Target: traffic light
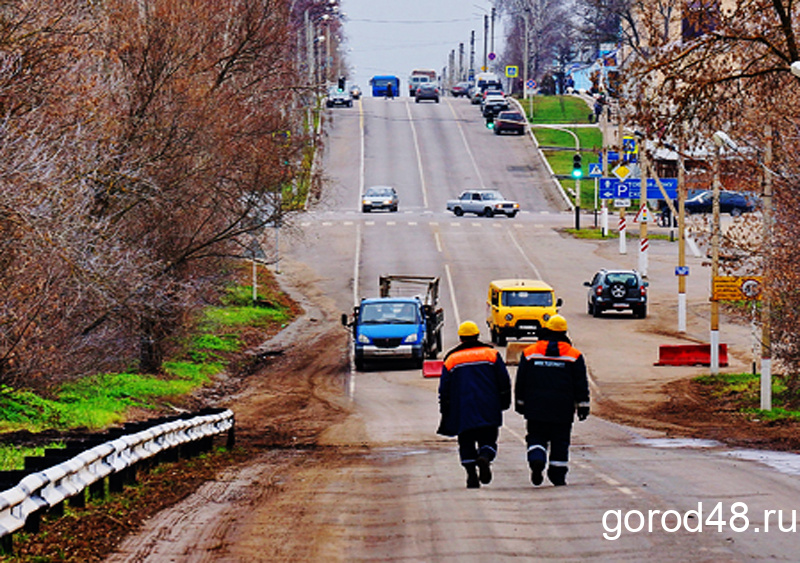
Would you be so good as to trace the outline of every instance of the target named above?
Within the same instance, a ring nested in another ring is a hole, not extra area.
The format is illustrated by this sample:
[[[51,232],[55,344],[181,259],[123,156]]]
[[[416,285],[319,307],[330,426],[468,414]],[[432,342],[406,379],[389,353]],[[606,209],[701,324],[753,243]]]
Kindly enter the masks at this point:
[[[489,130],[494,128],[494,118],[495,118],[494,114],[490,112],[490,113],[487,114],[485,118],[486,122],[486,126]]]
[[[343,76],[338,78],[338,90],[340,91],[344,91],[345,89],[345,76],[344,78]]]
[[[572,176],[577,179],[582,177],[583,173],[582,168],[582,156],[580,153],[576,153],[573,157],[573,165]]]

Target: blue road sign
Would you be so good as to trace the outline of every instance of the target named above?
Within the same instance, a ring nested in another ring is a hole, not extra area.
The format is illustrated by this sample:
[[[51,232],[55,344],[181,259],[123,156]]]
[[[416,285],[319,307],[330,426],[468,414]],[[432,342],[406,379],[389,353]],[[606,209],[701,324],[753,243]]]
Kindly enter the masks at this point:
[[[602,177],[602,168],[600,163],[589,163],[588,176],[597,178]]]
[[[614,151],[607,151],[606,153],[608,161],[610,162],[614,162],[619,160],[619,156],[618,152]],[[600,163],[602,164],[603,160],[603,155],[604,154],[600,153],[599,158]]]
[[[675,268],[675,275],[678,276],[688,276],[689,274],[689,266],[678,266],[676,267]]]
[[[628,179],[623,182],[615,178],[600,178],[599,187],[599,194],[602,199],[620,199],[624,198],[637,199],[641,199],[641,179]],[[654,178],[648,178],[646,199],[662,199],[664,198]],[[661,181],[669,199],[677,199],[677,179],[673,178],[666,178]]]

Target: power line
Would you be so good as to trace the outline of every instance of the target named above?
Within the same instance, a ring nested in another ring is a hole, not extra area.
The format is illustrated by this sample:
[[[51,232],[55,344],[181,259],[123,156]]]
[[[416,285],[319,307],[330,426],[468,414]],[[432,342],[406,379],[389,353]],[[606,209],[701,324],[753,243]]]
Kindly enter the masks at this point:
[[[474,21],[475,18],[440,20],[386,20],[364,19],[347,18],[348,23],[349,22],[378,23],[379,24],[409,24],[413,25],[426,24],[441,24],[465,22],[469,22]]]

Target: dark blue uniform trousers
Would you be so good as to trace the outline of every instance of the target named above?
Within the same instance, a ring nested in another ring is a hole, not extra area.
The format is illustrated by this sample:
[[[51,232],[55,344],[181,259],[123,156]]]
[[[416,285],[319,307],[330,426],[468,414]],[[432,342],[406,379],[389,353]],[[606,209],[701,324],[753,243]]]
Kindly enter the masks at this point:
[[[462,465],[474,464],[479,456],[485,458],[491,462],[496,457],[499,428],[495,426],[486,426],[463,431],[458,435],[459,453]]]
[[[539,461],[546,465],[548,464],[548,446],[549,448],[549,457],[548,476],[562,481],[568,470],[568,459],[571,436],[572,422],[548,422],[528,420],[526,442],[528,447],[527,458],[529,465],[535,461]]]

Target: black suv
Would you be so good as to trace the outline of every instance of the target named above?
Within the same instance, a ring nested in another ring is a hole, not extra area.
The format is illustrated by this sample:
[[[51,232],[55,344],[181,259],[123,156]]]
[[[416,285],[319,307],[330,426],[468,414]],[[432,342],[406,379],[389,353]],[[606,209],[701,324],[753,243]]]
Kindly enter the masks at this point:
[[[590,288],[587,298],[588,313],[598,318],[605,310],[619,310],[630,309],[636,317],[645,318],[647,313],[647,290],[648,282],[643,280],[639,272],[635,270],[611,270],[603,269],[595,274],[591,282],[584,282],[584,286]]]

